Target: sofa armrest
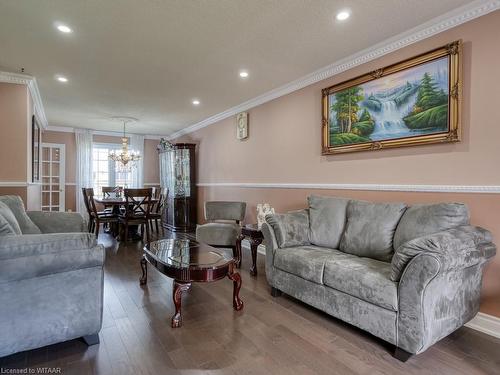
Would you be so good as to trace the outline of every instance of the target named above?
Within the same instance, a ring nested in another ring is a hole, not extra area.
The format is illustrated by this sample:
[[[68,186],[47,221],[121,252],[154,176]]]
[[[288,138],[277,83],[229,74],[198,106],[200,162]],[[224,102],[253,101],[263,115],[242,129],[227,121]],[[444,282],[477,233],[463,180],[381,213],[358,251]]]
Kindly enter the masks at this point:
[[[274,263],[274,255],[276,250],[278,246],[275,234],[273,228],[267,223],[263,223],[261,229],[264,237],[265,253],[266,251],[265,260],[265,266],[266,274],[268,281],[272,281],[272,270]]]
[[[61,233],[82,232],[86,232],[86,225],[84,219],[81,214],[72,212],[53,212],[31,211],[26,212],[31,219],[40,229],[42,233]]]
[[[398,281],[408,263],[416,256],[423,253],[432,255],[438,259],[441,270],[453,269],[470,267],[483,262],[494,256],[496,252],[496,248],[492,241],[492,237],[490,232],[480,227],[468,226],[462,226],[414,239],[403,244],[396,250],[391,263],[392,268],[391,277],[392,281]]]
[[[436,342],[462,326],[476,315],[479,310],[481,287],[484,264],[496,253],[496,247],[491,241],[491,234],[482,228],[467,226],[463,226],[410,241],[398,248],[397,252],[409,255],[409,261],[404,267],[398,286],[398,300],[397,346],[411,353],[420,353]]]
[[[104,247],[97,244],[95,235],[88,233],[69,233],[59,234],[44,234],[22,235],[18,236],[12,235],[0,237],[0,283],[21,280],[74,270],[99,266],[102,267],[104,263]]]

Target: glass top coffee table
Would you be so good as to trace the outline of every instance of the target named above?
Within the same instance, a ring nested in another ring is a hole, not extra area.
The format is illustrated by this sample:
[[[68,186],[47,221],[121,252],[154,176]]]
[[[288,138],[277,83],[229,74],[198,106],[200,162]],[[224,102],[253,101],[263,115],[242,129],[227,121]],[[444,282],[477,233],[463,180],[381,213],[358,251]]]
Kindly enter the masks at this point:
[[[141,260],[142,276],[139,282],[144,286],[147,282],[147,263],[151,264],[161,273],[173,279],[173,297],[175,308],[175,313],[170,324],[174,328],[182,327],[181,302],[182,292],[189,291],[192,282],[210,282],[219,280],[227,277],[233,281],[233,308],[238,311],[243,308],[243,303],[239,297],[239,293],[242,281],[239,273],[235,271],[235,260],[229,251],[186,239],[164,239],[152,242],[144,248],[144,254]]]

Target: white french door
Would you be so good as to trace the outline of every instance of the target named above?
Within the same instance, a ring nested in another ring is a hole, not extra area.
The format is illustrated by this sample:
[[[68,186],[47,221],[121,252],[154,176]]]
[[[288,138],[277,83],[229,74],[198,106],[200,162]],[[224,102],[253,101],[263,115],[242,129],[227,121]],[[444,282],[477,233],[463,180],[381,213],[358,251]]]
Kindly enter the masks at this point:
[[[65,144],[42,143],[42,155],[41,159],[42,181],[41,199],[42,205],[42,211],[65,211]]]

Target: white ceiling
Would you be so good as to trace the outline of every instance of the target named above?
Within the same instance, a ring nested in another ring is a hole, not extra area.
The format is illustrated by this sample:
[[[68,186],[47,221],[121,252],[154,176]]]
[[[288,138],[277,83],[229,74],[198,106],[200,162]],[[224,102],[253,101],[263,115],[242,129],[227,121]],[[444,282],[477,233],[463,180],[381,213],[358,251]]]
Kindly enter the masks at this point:
[[[129,131],[137,133],[167,135],[287,83],[465,4],[471,2],[463,0],[175,0],[0,0],[0,70],[20,73],[21,69],[37,78],[49,125],[91,128],[102,130],[121,130],[121,124],[111,120],[110,116],[132,116],[141,120],[130,127]],[[335,14],[344,7],[351,10],[352,18],[342,23],[335,20]],[[75,31],[70,34],[61,34],[54,26],[54,22],[63,22]],[[67,76],[70,82],[63,84],[53,79],[58,73]],[[251,76],[243,81],[238,74],[241,69],[247,69]],[[202,103],[196,108],[190,102],[197,97]]]

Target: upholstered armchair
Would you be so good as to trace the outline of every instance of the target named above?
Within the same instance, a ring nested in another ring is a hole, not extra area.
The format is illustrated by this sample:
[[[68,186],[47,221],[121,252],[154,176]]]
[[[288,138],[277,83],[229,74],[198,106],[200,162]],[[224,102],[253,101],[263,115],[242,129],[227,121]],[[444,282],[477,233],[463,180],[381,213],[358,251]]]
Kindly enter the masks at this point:
[[[241,232],[240,222],[244,219],[246,210],[246,202],[213,201],[205,202],[205,219],[208,223],[202,225],[198,225],[196,229],[196,241],[205,243],[215,247],[230,248],[233,250],[233,254],[236,260],[237,267],[240,267],[241,261],[241,249],[237,244],[237,238]]]
[[[25,212],[22,200],[16,196],[0,196],[0,357],[15,353],[81,337],[89,345],[99,343],[98,333],[101,328],[103,308],[103,284],[104,276],[103,267],[105,254],[103,246],[97,244],[95,235],[86,232],[86,226],[81,215],[77,213],[53,212]]]

